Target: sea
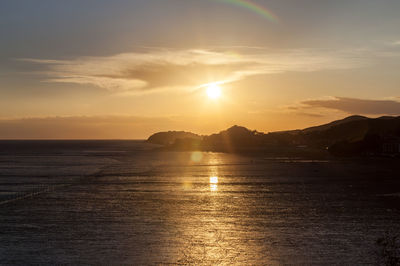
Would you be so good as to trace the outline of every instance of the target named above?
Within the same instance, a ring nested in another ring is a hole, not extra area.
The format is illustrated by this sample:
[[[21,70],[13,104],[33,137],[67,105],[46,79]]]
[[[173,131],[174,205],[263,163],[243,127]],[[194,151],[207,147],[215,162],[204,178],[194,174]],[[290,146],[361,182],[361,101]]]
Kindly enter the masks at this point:
[[[208,152],[171,152],[140,140],[23,140],[17,141],[0,141],[0,265],[244,265],[376,265],[384,262],[382,240],[400,233],[400,160],[392,158],[326,158],[322,159],[270,157]]]

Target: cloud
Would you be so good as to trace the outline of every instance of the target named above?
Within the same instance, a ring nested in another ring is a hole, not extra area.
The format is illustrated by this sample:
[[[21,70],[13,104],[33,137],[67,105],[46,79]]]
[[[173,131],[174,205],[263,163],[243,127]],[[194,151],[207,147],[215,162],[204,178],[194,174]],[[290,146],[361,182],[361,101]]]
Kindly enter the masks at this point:
[[[310,117],[315,118],[320,118],[325,117],[325,115],[320,113],[304,112],[298,112],[295,114],[302,116]]]
[[[389,44],[396,46],[400,45],[400,40],[397,40],[392,42]]]
[[[159,130],[170,129],[174,127],[180,128],[179,121],[173,117],[155,117],[125,116],[114,115],[112,116],[83,116],[51,117],[22,118],[8,119],[0,119],[0,139],[125,139],[146,138],[151,134]]]
[[[303,108],[324,108],[336,110],[345,112],[351,114],[381,115],[400,115],[400,102],[396,100],[374,100],[351,98],[339,97],[335,97],[330,99],[310,100],[302,101],[301,103]],[[292,109],[297,109],[302,107],[294,107]]]
[[[138,90],[152,90],[169,87],[178,87],[195,88],[203,84],[215,81],[232,82],[240,80],[250,76],[281,73],[292,71],[308,72],[335,69],[345,69],[359,67],[367,63],[355,52],[320,51],[300,50],[275,50],[245,47],[236,47],[231,49],[225,48],[176,50],[158,49],[149,49],[144,52],[128,53],[99,57],[81,57],[70,60],[24,59],[19,59],[39,66],[40,70],[39,74],[44,75],[44,81],[50,82],[63,83],[88,84],[116,92]]]
[[[152,134],[159,131],[180,130],[190,131],[202,134],[209,134],[227,128],[233,124],[231,120],[224,121],[211,119],[212,116],[206,116],[202,117],[189,115],[152,116],[112,115],[107,115],[103,116],[97,115],[93,116],[68,116],[36,117],[14,118],[0,118],[0,140],[3,139],[146,139]]]

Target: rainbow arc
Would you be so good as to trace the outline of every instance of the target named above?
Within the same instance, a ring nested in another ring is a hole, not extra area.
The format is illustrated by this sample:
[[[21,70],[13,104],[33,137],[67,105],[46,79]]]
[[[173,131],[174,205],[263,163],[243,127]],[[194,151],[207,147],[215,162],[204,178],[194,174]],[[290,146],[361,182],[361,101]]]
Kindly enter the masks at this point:
[[[272,11],[261,5],[253,2],[249,0],[217,0],[217,1],[234,5],[251,11],[263,17],[272,22],[277,23],[279,22],[279,19]]]

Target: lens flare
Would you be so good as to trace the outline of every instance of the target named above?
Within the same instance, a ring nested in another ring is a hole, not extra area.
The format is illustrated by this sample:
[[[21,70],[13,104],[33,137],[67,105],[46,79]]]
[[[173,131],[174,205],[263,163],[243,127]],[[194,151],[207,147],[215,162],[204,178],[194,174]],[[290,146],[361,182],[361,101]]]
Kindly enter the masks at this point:
[[[203,157],[203,156],[202,152],[196,151],[194,152],[192,152],[191,155],[191,161],[197,163],[201,161]]]

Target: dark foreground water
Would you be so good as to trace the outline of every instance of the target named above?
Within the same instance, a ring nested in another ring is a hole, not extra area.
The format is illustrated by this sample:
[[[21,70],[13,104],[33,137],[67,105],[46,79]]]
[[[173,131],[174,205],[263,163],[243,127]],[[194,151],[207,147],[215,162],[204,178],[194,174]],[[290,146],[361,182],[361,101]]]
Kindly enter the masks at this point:
[[[135,141],[0,141],[0,264],[81,264],[104,265],[137,264],[174,264],[309,265],[375,265],[378,258],[376,240],[386,232],[400,232],[400,168],[397,160],[341,161],[316,161],[245,157],[231,154],[211,153],[181,153],[152,151],[153,146]]]

